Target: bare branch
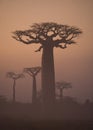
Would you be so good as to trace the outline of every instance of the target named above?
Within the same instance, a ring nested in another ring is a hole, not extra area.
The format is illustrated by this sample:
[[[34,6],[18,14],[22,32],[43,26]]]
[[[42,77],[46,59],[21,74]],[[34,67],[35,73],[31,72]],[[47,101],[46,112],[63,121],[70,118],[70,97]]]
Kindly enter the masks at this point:
[[[24,78],[25,77],[22,73],[18,74],[17,74],[13,72],[7,72],[7,77],[11,78],[16,80],[20,78]]]
[[[11,37],[18,41],[20,41],[18,37],[13,36]]]
[[[39,73],[41,69],[41,67],[37,66],[38,67],[25,68],[24,67],[24,72],[28,73],[31,77],[32,75],[32,77],[37,75],[37,73]]]
[[[31,76],[33,76],[30,72],[28,68],[24,68],[23,72],[24,72],[30,75]]]
[[[31,26],[31,29],[22,31],[16,31],[12,33],[15,35],[11,36],[16,40],[21,42],[25,44],[38,43],[43,44],[41,45],[45,45],[47,43],[51,43],[49,42],[54,43],[52,44],[56,47],[58,47],[58,44],[64,43],[68,44],[72,44],[76,42],[73,39],[79,36],[80,33],[81,35],[82,31],[80,29],[72,26],[64,25],[59,24],[51,22],[47,23],[49,22],[47,22],[45,23],[36,24],[36,23]],[[44,47],[40,47],[37,51],[36,49],[36,52],[41,50]],[[65,46],[59,46],[59,47],[64,49],[65,48],[67,47]],[[50,44],[49,45],[50,47]]]
[[[13,36],[12,37],[18,41],[19,41],[25,44],[38,43],[40,42],[35,38],[34,37],[27,34],[25,30],[24,32],[22,31],[16,31],[12,33],[15,35]],[[24,37],[25,36],[28,38],[23,39]]]
[[[81,30],[75,27],[71,27],[66,25],[62,26],[61,28],[61,25],[58,32],[60,32],[58,34],[60,38],[60,40],[58,38],[57,42],[59,42],[57,44],[61,43],[63,41],[61,41],[63,38],[65,43],[66,42],[68,44],[73,42],[71,40],[78,36],[80,36],[78,35],[82,33],[82,31]],[[74,40],[73,43],[75,43]],[[70,41],[71,41],[71,42],[70,43]],[[58,41],[58,40],[59,40],[59,41]]]
[[[64,46],[58,44],[58,45],[55,46],[57,47],[61,47],[59,48],[63,49],[67,48],[67,44],[64,44]]]
[[[67,39],[66,44],[76,44],[76,42],[72,40],[68,40]]]
[[[42,51],[40,50],[44,47],[42,46],[40,46],[35,52]]]
[[[60,82],[56,82],[56,86],[59,90],[60,88],[65,89],[72,88],[72,86],[70,82],[62,81]]]

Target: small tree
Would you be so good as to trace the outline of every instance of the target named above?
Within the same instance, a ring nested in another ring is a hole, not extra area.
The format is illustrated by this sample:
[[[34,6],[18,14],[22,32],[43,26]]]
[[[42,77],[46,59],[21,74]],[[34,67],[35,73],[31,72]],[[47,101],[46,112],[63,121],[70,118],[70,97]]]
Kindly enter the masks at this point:
[[[24,72],[28,73],[33,79],[33,83],[32,92],[32,103],[35,104],[37,100],[37,92],[36,81],[36,77],[39,72],[40,72],[41,68],[42,67],[33,67],[31,68],[24,68]]]
[[[18,80],[20,78],[24,78],[24,75],[22,74],[17,74],[13,72],[8,72],[7,75],[7,77],[11,78],[12,80],[13,78],[13,102],[14,104],[16,100],[15,95],[16,91],[15,93],[16,80]]]
[[[76,44],[75,43],[74,39],[79,36],[82,32],[79,28],[71,26],[59,24],[51,22],[44,22],[46,23],[37,24],[33,24],[30,29],[22,31],[20,30],[13,32],[14,35],[13,38],[20,42],[24,43],[25,44],[33,44],[31,43],[41,44],[40,48],[36,50],[36,52],[41,50],[42,49],[43,49],[42,56],[42,87],[43,97],[43,101],[45,104],[49,103],[53,103],[55,100],[55,76],[54,65],[53,48],[55,47],[63,49],[67,48],[67,44],[68,45]]]
[[[59,89],[60,94],[59,95],[60,100],[62,101],[63,99],[63,90],[66,89],[72,88],[72,87],[71,83],[63,81],[59,82],[56,82],[56,86],[58,90]]]

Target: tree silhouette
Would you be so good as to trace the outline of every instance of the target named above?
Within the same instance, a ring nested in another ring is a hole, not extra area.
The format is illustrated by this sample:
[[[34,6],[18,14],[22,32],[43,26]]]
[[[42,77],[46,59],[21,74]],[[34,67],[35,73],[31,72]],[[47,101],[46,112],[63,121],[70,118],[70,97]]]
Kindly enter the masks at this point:
[[[63,99],[63,90],[65,89],[72,88],[72,87],[71,83],[64,81],[60,81],[62,82],[56,82],[56,83],[57,90],[58,88],[60,93],[59,96],[61,102]]]
[[[32,94],[32,102],[34,105],[37,101],[37,93],[36,80],[36,75],[40,72],[41,68],[42,67],[34,67],[30,68],[24,68],[24,72],[28,73],[33,79],[33,83]]]
[[[75,43],[74,38],[78,37],[82,32],[79,28],[71,26],[58,24],[53,22],[46,22],[44,23],[36,24],[36,23],[32,25],[30,29],[22,31],[20,30],[13,32],[13,38],[25,44],[33,44],[31,43],[41,44],[41,46],[35,51],[37,52],[43,49],[42,56],[42,85],[43,97],[44,103],[51,103],[55,101],[55,77],[54,64],[53,49],[54,47],[58,47],[62,49],[68,48],[67,47],[67,45],[70,45]]]
[[[13,83],[13,102],[14,104],[16,100],[15,97],[15,92],[16,80],[18,80],[20,78],[24,78],[24,75],[22,74],[17,74],[13,72],[7,72],[7,77],[12,78],[14,82]]]

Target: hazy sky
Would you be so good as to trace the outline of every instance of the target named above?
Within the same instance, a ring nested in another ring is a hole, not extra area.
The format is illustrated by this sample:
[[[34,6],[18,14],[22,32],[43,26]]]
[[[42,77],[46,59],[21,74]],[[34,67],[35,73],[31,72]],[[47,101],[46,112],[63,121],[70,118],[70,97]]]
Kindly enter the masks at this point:
[[[93,0],[0,0],[0,95],[4,95],[7,97],[11,100],[12,96],[12,83],[13,83],[11,79],[6,78],[6,72],[11,71],[19,73],[21,73],[24,67],[31,67],[41,65],[41,59],[42,51],[40,52],[34,52],[38,47],[40,45],[31,44],[33,45],[25,45],[15,40],[10,36],[12,36],[12,32],[16,30],[28,29],[30,25],[34,23],[47,22],[56,22],[62,24],[67,24],[69,25],[78,27],[82,29],[83,33],[80,37],[76,40],[78,44],[74,45],[68,46],[68,48],[64,50],[55,48],[54,52],[55,62],[56,81],[59,81],[64,80],[72,83],[73,88],[68,90],[65,90],[64,93],[65,96],[70,96],[75,97],[79,100],[84,100],[87,98],[93,99],[93,45],[92,41],[93,33]],[[31,95],[31,91],[32,79],[28,76],[26,74],[26,78],[18,80],[16,88],[17,100],[20,101],[30,101]],[[40,73],[37,77],[38,87],[39,89],[40,87]]]

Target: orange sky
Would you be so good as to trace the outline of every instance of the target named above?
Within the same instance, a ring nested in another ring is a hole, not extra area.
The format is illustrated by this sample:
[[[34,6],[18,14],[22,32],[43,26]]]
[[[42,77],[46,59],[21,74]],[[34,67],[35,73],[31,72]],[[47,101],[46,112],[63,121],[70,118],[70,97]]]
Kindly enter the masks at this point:
[[[12,32],[16,30],[27,29],[34,23],[47,22],[55,22],[63,24],[67,24],[72,26],[76,26],[82,29],[83,30],[83,34],[77,39],[76,40],[78,44],[70,46],[66,49],[65,50],[57,49],[54,50],[55,64],[56,77],[56,81],[64,80],[67,81],[71,82],[74,88],[64,91],[64,95],[67,95],[77,97],[80,101],[80,99],[85,100],[83,99],[89,98],[93,100],[93,79],[92,81],[93,75],[93,45],[92,41],[93,29],[92,25],[93,21],[93,0],[0,0],[0,46],[0,82],[0,94],[6,95],[9,99],[11,99],[12,89],[12,80],[6,78],[5,76],[7,71],[22,72],[23,68],[26,67],[30,67],[34,66],[41,65],[41,58],[42,52],[35,53],[34,50],[38,48],[39,45],[25,45],[14,40],[11,36],[12,36]],[[27,77],[24,79],[20,79],[17,83],[16,89],[17,93],[17,100],[21,100],[30,101],[31,86],[32,80],[29,76],[25,76]],[[37,78],[38,84],[39,87],[40,85],[39,81],[40,79],[40,73]]]

